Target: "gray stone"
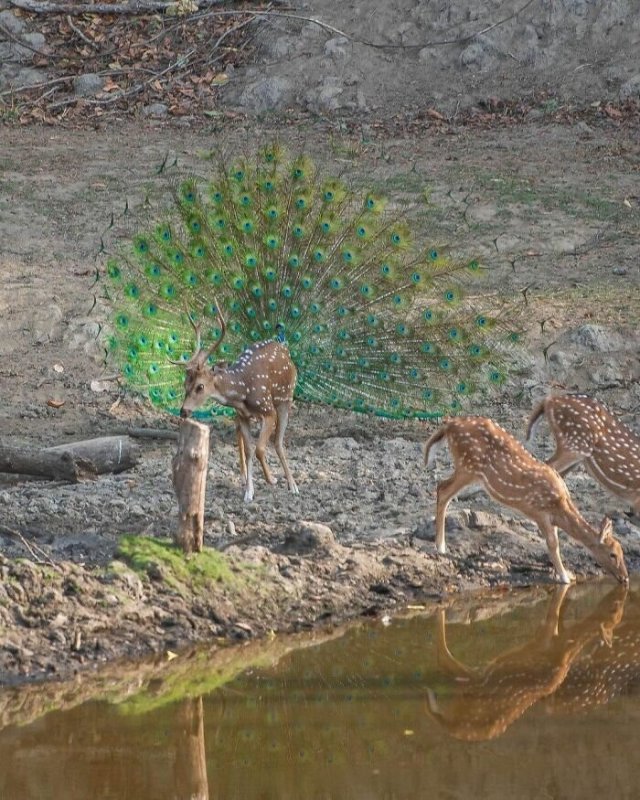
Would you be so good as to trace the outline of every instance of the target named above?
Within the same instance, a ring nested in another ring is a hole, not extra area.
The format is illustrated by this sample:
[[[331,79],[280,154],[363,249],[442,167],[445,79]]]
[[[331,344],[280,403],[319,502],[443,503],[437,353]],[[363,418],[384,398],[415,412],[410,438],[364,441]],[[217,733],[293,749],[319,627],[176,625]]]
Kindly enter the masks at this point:
[[[162,103],[157,102],[144,107],[143,106],[142,113],[145,117],[163,118],[168,115],[168,106]]]
[[[92,73],[89,73],[77,76],[73,80],[73,85],[75,94],[81,97],[87,97],[94,96],[100,92],[104,86],[105,80],[104,78]]]
[[[344,58],[350,54],[351,48],[351,42],[345,37],[339,36],[328,40],[325,44],[324,51],[325,55],[337,60]]]
[[[12,11],[8,10],[0,11],[0,25],[15,36],[21,36],[26,27],[26,26],[22,19],[16,17]]]
[[[238,100],[239,105],[253,111],[260,112],[275,110],[284,107],[292,96],[292,85],[287,79],[276,77],[264,77],[246,87],[241,93]]]
[[[619,94],[621,100],[640,100],[640,74],[636,74],[621,86]]]
[[[332,530],[327,526],[319,523],[308,521],[300,521],[296,527],[286,535],[281,551],[286,554],[292,554],[303,555],[312,553],[323,553],[328,554],[334,551],[338,546]]]
[[[562,338],[572,344],[578,345],[590,350],[602,352],[611,352],[621,348],[622,344],[620,337],[617,333],[608,330],[598,325],[586,324],[569,331]]]

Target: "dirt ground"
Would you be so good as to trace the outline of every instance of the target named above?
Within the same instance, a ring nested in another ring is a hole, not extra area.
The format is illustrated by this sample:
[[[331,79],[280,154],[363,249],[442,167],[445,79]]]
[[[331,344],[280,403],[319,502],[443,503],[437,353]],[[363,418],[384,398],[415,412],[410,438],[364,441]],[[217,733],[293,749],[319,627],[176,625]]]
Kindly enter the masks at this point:
[[[156,186],[155,168],[169,153],[188,165],[213,146],[240,150],[276,136],[293,148],[303,147],[328,171],[339,171],[358,187],[371,182],[388,195],[407,202],[417,236],[450,242],[459,251],[477,254],[492,268],[489,285],[527,296],[522,318],[528,332],[520,367],[493,400],[470,410],[491,416],[521,438],[532,404],[553,388],[584,391],[609,403],[633,429],[640,430],[640,270],[639,113],[603,114],[603,106],[587,106],[566,117],[544,111],[515,121],[501,116],[461,120],[424,116],[402,125],[363,112],[356,117],[303,112],[257,118],[224,109],[213,120],[112,120],[89,129],[0,126],[0,398],[0,443],[40,447],[125,431],[132,426],[176,428],[176,419],[161,417],[123,393],[102,358],[99,310],[94,308],[94,273],[103,266],[99,247],[112,215]],[[447,556],[436,556],[433,540],[434,485],[448,471],[446,455],[431,474],[423,467],[422,445],[433,425],[387,421],[300,405],[291,419],[287,439],[290,463],[301,491],[296,497],[257,478],[255,502],[244,505],[231,424],[214,425],[206,511],[206,545],[221,549],[238,580],[200,588],[189,582],[177,586],[161,562],[136,571],[119,549],[124,534],[170,537],[177,513],[169,475],[174,443],[139,439],[143,457],[135,470],[75,484],[34,481],[0,474],[0,683],[70,674],[118,657],[177,649],[188,643],[221,637],[242,640],[267,633],[327,625],[462,590],[547,583],[554,580],[545,546],[532,523],[478,494],[453,501],[449,515]],[[640,567],[640,522],[579,469],[567,478],[575,502],[593,523],[610,514],[632,573]],[[584,548],[562,537],[563,558],[580,579],[601,574]],[[434,212],[424,218],[415,204],[427,186]],[[551,454],[551,444],[545,428],[534,449],[541,458]]]

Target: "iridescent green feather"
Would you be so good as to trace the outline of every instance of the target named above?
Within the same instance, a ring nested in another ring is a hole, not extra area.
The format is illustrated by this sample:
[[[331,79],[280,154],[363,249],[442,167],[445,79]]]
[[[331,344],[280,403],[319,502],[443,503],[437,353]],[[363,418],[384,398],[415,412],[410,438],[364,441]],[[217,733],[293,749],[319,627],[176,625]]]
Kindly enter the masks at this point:
[[[435,246],[417,247],[406,220],[389,215],[384,199],[372,192],[357,196],[339,179],[322,177],[307,155],[288,160],[279,145],[268,145],[253,159],[241,158],[219,167],[207,178],[187,177],[173,185],[173,207],[169,216],[137,234],[106,264],[105,291],[114,312],[107,346],[128,384],[159,407],[176,414],[182,401],[184,372],[170,360],[188,360],[196,343],[192,322],[201,323],[203,344],[220,336],[216,305],[219,301],[227,323],[227,335],[215,358],[235,359],[250,343],[274,336],[281,325],[298,371],[297,398],[392,418],[429,417],[457,411],[478,391],[503,381],[505,355],[517,336],[508,313],[493,298],[486,309],[478,308],[469,290],[482,268],[476,260],[457,260]],[[230,413],[213,405],[208,413]]]

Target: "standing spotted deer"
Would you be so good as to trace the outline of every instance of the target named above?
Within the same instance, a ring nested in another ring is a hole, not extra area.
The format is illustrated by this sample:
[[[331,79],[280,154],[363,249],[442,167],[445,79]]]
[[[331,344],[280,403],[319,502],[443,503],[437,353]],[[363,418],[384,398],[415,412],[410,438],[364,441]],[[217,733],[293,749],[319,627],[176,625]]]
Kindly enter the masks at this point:
[[[454,464],[454,474],[437,485],[436,524],[436,546],[439,553],[445,553],[445,518],[447,507],[452,498],[468,485],[480,483],[492,498],[523,513],[537,524],[546,541],[552,562],[561,583],[570,583],[573,577],[565,568],[560,557],[557,527],[561,528],[572,537],[586,546],[600,566],[621,582],[627,583],[628,575],[621,546],[613,535],[611,521],[605,518],[598,532],[582,516],[571,500],[565,483],[553,468],[537,460],[509,433],[489,419],[482,417],[448,418],[426,443],[425,460],[430,467],[436,445],[447,442]]]
[[[556,442],[556,452],[547,462],[560,473],[564,474],[582,462],[587,470],[605,489],[631,503],[636,514],[640,514],[640,437],[622,423],[599,401],[584,395],[559,396],[546,397],[535,407],[529,420],[526,438],[530,441],[542,416],[545,415]]]
[[[188,362],[174,362],[186,368],[185,385],[185,397],[180,414],[185,419],[209,398],[236,410],[236,434],[242,475],[245,481],[244,502],[252,502],[254,495],[253,472],[253,452],[250,427],[251,419],[261,420],[261,428],[255,450],[266,480],[271,484],[277,483],[266,462],[266,447],[275,431],[275,448],[284,471],[289,490],[297,495],[298,489],[289,468],[284,447],[284,438],[292,404],[297,374],[286,345],[276,340],[261,341],[246,349],[232,365],[222,362],[211,367],[207,362],[222,342],[227,328],[220,313],[221,335],[209,348],[201,348],[199,329],[194,325],[196,332],[196,352]]]

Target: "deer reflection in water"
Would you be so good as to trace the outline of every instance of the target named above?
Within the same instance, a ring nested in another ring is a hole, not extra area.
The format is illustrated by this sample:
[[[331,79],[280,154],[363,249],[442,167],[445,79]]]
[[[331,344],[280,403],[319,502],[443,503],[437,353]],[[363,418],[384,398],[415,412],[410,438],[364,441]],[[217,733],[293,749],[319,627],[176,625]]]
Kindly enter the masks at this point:
[[[572,665],[584,650],[590,646],[604,644],[607,650],[611,649],[615,629],[621,623],[627,591],[625,587],[617,587],[602,599],[596,609],[580,622],[565,628],[562,624],[561,613],[570,586],[561,586],[553,593],[544,623],[534,637],[523,646],[507,651],[482,668],[471,668],[463,664],[452,655],[446,643],[445,610],[439,610],[437,617],[437,664],[451,682],[441,698],[431,689],[427,689],[427,712],[455,738],[467,741],[490,740],[501,735],[534,704],[556,692],[566,679]],[[579,683],[579,692],[585,691],[584,683]]]

